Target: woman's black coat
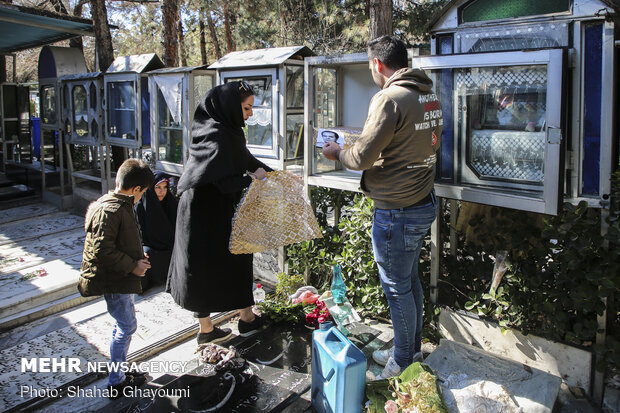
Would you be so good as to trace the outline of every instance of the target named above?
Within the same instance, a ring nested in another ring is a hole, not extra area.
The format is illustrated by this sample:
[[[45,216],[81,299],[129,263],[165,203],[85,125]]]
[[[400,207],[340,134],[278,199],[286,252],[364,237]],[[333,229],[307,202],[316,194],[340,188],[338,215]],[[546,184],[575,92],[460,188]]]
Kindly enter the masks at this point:
[[[186,309],[202,314],[244,308],[252,305],[253,258],[252,254],[232,255],[228,249],[233,216],[243,190],[251,184],[251,178],[244,173],[260,168],[271,170],[248,151],[242,128],[244,124],[238,82],[232,82],[211,89],[196,111],[192,130],[193,136],[189,158],[178,184],[177,192],[181,194],[177,216],[174,248],[168,274],[168,289],[176,303]]]

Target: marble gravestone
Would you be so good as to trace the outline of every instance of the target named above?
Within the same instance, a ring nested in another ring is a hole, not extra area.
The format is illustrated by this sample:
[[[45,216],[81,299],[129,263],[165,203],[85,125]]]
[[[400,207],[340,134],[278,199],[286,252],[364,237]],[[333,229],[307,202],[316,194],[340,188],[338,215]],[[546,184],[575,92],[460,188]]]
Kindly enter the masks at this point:
[[[204,411],[239,412],[256,413],[279,412],[297,400],[300,395],[308,391],[311,385],[312,331],[302,326],[292,326],[281,323],[272,326],[257,335],[247,338],[237,337],[224,344],[225,348],[233,345],[246,361],[245,367],[237,370],[216,371],[213,365],[205,364],[159,388],[160,395],[142,398],[123,411],[130,413],[138,412],[157,413]],[[364,346],[377,337],[378,331],[360,324],[351,340],[358,346]]]

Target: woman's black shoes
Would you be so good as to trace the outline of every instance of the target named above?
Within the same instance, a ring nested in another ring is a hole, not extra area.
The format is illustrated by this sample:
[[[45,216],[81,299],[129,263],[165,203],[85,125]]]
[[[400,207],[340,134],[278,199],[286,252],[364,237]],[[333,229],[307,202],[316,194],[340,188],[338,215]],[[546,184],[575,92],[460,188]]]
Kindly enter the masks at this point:
[[[255,316],[255,319],[251,322],[246,322],[240,319],[239,318],[238,325],[239,335],[243,337],[248,337],[252,335],[257,333],[265,328],[266,326],[260,316]]]
[[[232,333],[231,329],[227,328],[221,329],[215,326],[212,332],[206,333],[197,333],[197,342],[199,345],[202,344],[211,343],[215,344],[220,343],[226,340],[231,337]]]

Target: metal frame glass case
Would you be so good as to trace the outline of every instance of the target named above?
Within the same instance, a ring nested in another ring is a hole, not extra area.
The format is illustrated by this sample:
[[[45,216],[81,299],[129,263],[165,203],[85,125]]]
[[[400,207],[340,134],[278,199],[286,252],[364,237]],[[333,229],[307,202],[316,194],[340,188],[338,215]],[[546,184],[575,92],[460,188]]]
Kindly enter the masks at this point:
[[[30,120],[29,87],[7,82],[0,84],[0,141],[2,149],[2,167],[5,171],[8,163],[17,164],[32,163],[32,158],[33,152],[30,129]]]
[[[40,126],[41,135],[40,140],[40,161],[42,177],[42,187],[43,199],[64,208],[70,204],[71,200],[65,190],[69,177],[65,169],[66,163],[64,159],[64,137],[67,127],[70,128],[70,124],[65,123],[62,109],[61,94],[61,84],[59,80],[62,76],[86,73],[87,69],[82,51],[76,48],[44,46],[39,55],[38,67],[41,121]],[[57,171],[59,175],[58,180],[55,175]],[[49,180],[45,179],[49,175]]]
[[[97,146],[103,143],[103,119],[104,115],[103,98],[103,73],[98,72],[64,76],[60,79],[62,87],[63,117],[67,142],[71,144],[77,144],[93,146]]]
[[[105,136],[106,142],[112,145],[135,149],[139,149],[150,146],[151,137],[150,122],[150,101],[147,72],[153,70],[160,69],[164,66],[160,59],[154,54],[143,54],[116,58],[104,75],[104,91],[106,111],[105,122]]]
[[[110,169],[109,148],[105,142],[104,135],[104,118],[105,114],[103,102],[103,72],[93,72],[74,75],[68,75],[60,78],[61,90],[62,114],[65,133],[66,143],[73,146],[73,155],[68,151],[74,196],[79,186],[95,185],[89,182],[98,182],[99,190],[93,193],[98,194],[105,193],[114,186]],[[85,195],[86,200],[91,200],[92,196]],[[80,185],[84,181],[86,185]]]
[[[604,17],[615,12],[607,2],[594,0],[558,0],[547,4],[513,0],[500,3],[483,0],[454,0],[431,24],[431,57],[413,58],[413,64],[429,71],[435,80],[445,120],[438,174],[437,193],[444,197],[551,214],[557,214],[562,200],[575,203],[584,200],[592,207],[609,205],[611,171],[617,166],[617,129],[615,125],[615,28],[613,20]]]
[[[442,148],[436,192],[439,196],[550,214],[557,213],[559,194],[560,145],[562,140],[561,105],[563,78],[563,50],[556,49],[530,52],[514,52],[422,57],[414,58],[413,65],[428,72],[433,80],[434,90],[443,105],[445,129],[454,136],[452,144]]]
[[[215,85],[215,72],[202,66],[154,70],[149,72],[150,104],[152,109],[151,116],[152,155],[154,159],[156,168],[175,175],[181,175],[183,171],[183,166],[187,160],[189,146],[192,139],[191,131],[194,114],[197,107],[210,89]]]
[[[304,72],[303,59],[314,54],[304,46],[289,47],[233,52],[225,56],[209,67],[217,70],[218,84],[223,84],[230,81],[243,80],[251,85],[255,94],[253,114],[246,122],[247,145],[251,152],[272,168],[283,169],[303,163],[304,146],[302,141],[304,104]]]
[[[321,142],[328,139],[336,139],[345,149],[352,144],[359,135],[367,117],[368,109],[372,96],[380,90],[374,82],[369,68],[368,57],[366,53],[357,54],[309,57],[305,61],[305,77],[306,81],[304,123],[305,160],[304,179],[310,185],[355,191],[360,191],[360,172],[347,170],[339,162],[326,160],[321,153]]]

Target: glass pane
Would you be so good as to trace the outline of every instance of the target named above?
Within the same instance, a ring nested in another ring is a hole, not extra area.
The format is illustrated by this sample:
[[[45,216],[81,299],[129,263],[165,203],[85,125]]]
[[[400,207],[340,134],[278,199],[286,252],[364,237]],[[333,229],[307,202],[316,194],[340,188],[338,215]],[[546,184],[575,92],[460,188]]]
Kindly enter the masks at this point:
[[[332,69],[318,68],[314,70],[314,76],[315,94],[314,98],[315,112],[315,124],[317,128],[324,128],[336,126],[336,109],[337,105],[336,98],[336,70]]]
[[[286,136],[287,148],[286,159],[294,159],[303,157],[304,152],[303,137],[303,114],[292,114],[287,116],[287,127]]]
[[[2,85],[3,105],[4,114],[3,115],[4,118],[18,118],[17,101],[17,85]]]
[[[159,128],[158,145],[158,160],[170,162],[177,164],[182,164],[182,152],[183,148],[182,144],[183,138],[183,131],[179,129],[171,129]]]
[[[140,101],[141,117],[141,144],[144,148],[151,145],[150,115],[150,94],[148,84],[148,77],[141,77],[140,79],[141,103]]]
[[[98,132],[99,132],[98,128],[98,124],[95,119],[91,123],[91,125],[93,138],[96,142],[98,140],[99,136]]]
[[[73,87],[72,93],[73,113],[73,121],[77,135],[81,137],[88,135],[88,124],[89,120],[87,104],[88,102],[86,89],[81,85]]]
[[[55,91],[55,87],[50,85],[51,86],[44,86],[41,90],[41,99],[40,97],[41,111],[42,111],[41,116],[42,122],[46,124],[55,124],[57,121],[57,112]]]
[[[525,181],[542,185],[544,177],[543,165],[545,148],[545,136],[547,69],[545,65],[531,65],[506,67],[458,69],[454,71],[458,105],[461,109],[459,122],[460,134],[465,136],[467,165],[481,179]]]
[[[246,131],[247,141],[249,145],[261,146],[273,148],[272,93],[272,77],[270,76],[257,76],[238,78],[227,78],[226,83],[239,80],[243,80],[250,84],[254,92],[254,99],[253,114],[246,122]]]
[[[97,99],[97,88],[94,82],[93,81],[90,85],[90,108],[94,110],[97,110],[98,106]]]
[[[183,134],[181,122],[175,122],[163,95],[158,85],[157,90],[158,101],[157,99],[158,120],[158,160],[182,164],[182,150]]]
[[[503,19],[562,12],[569,11],[570,0],[547,0],[543,1],[521,0],[505,0],[501,1],[493,0],[477,0],[464,7],[462,11],[462,22],[472,22],[479,21]]]
[[[286,94],[287,108],[303,108],[304,100],[304,66],[289,66],[286,68],[287,72],[287,81]]]
[[[114,82],[108,83],[107,89],[108,109],[108,132],[111,137],[127,139],[136,139],[136,93],[134,87],[134,83],[130,81]]]
[[[337,73],[335,69],[313,68],[314,84],[314,94],[313,98],[315,125],[315,131],[310,131],[312,139],[316,138],[317,129],[337,126],[336,110],[337,106],[337,97],[336,93],[337,87]],[[327,160],[322,154],[321,149],[313,145],[313,165],[312,169],[313,173],[333,171],[340,169],[336,161]]]
[[[458,49],[463,53],[518,50],[567,47],[570,42],[569,28],[567,22],[540,22],[500,27],[496,25],[485,27],[479,27],[461,30],[455,37],[455,43],[459,45]]]
[[[69,90],[68,85],[65,84],[62,91],[63,92],[62,96],[63,108],[65,108],[67,112],[66,113],[70,112],[69,111]]]
[[[253,116],[246,121],[246,131],[247,141],[249,145],[264,146],[270,148],[272,147],[272,135],[273,131],[271,119],[271,109],[267,109],[255,108],[253,111]]]
[[[213,88],[213,77],[209,75],[200,75],[194,77],[194,106],[192,109],[194,112],[198,106],[202,101],[205,97],[208,91]]]

